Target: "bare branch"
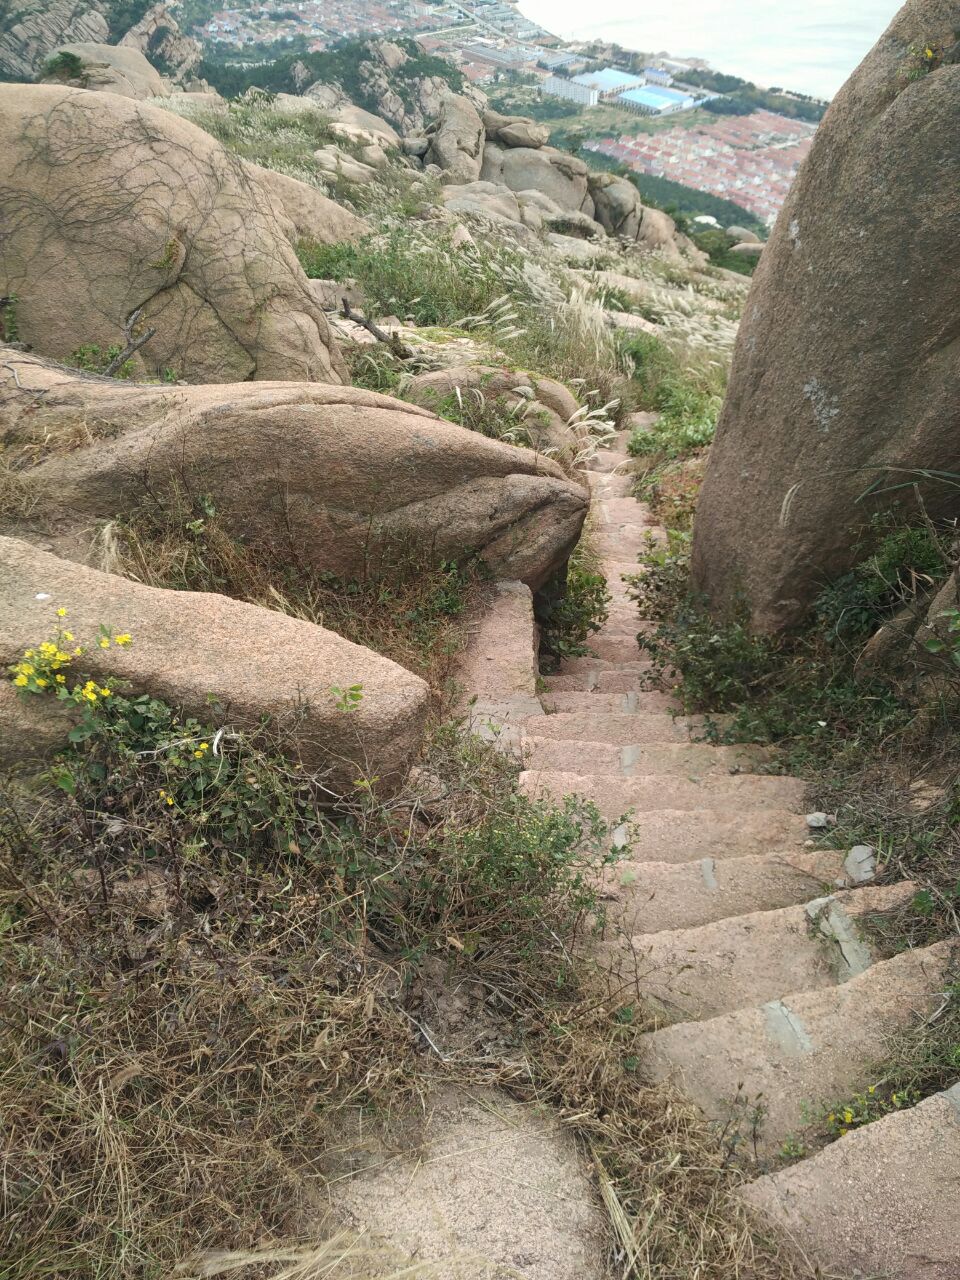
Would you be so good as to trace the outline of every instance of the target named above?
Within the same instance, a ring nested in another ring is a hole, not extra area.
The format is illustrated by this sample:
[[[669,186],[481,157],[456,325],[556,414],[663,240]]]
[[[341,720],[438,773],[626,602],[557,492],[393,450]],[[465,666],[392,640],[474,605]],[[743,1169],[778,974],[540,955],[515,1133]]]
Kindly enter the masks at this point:
[[[399,359],[408,360],[413,358],[414,352],[399,340],[396,334],[389,334],[378,326],[375,322],[352,310],[348,298],[342,297],[343,317],[355,323],[369,332],[380,342],[388,345]]]
[[[142,314],[142,308],[137,308],[129,317],[124,328],[126,343],[125,348],[113,358],[103,371],[104,376],[114,376],[133,355],[155,335],[156,327],[149,327],[138,336],[134,337],[134,329]]]

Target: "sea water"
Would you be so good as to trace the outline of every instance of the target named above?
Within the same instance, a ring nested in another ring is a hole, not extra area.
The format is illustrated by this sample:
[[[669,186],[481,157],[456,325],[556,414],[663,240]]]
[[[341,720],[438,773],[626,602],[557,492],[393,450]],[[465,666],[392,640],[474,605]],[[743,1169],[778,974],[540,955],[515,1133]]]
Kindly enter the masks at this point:
[[[519,0],[522,13],[563,38],[600,38],[646,52],[666,51],[676,57],[693,56],[707,59],[715,69],[744,77],[764,87],[777,87],[831,98],[889,24],[900,7],[898,0],[639,0],[537,0]]]

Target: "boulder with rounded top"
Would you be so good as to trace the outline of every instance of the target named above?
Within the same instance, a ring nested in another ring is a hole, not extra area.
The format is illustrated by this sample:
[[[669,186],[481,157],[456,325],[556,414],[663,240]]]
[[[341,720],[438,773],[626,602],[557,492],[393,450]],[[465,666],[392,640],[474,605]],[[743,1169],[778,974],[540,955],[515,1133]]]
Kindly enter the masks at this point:
[[[305,241],[317,244],[328,245],[357,240],[370,233],[370,227],[364,220],[322,194],[317,188],[287,175],[246,161],[245,168],[264,188],[277,209],[278,215],[286,218],[292,225],[292,243]]]
[[[519,578],[535,589],[566,561],[584,521],[589,497],[550,460],[441,420],[425,409],[358,388],[290,383],[160,387],[73,376],[27,355],[5,350],[0,376],[9,443],[50,455],[19,475],[31,498],[31,528],[61,554],[82,558],[90,554],[91,535],[100,523],[135,513],[148,501],[166,510],[208,498],[225,530],[272,558],[353,579],[389,570],[398,553],[416,553],[431,562],[480,556],[498,576]],[[72,448],[95,421],[98,437],[88,445]]]
[[[289,240],[289,226],[260,182],[213,137],[177,115],[114,95],[43,85],[0,85],[0,295],[16,295],[19,340],[56,359],[69,360],[79,348],[123,346],[125,330],[155,332],[133,357],[133,368],[156,376],[169,370],[184,379],[214,382],[269,378],[345,381],[348,374]]]
[[[314,624],[219,595],[157,589],[62,559],[18,539],[0,538],[0,665],[6,669],[32,647],[55,636],[61,626],[56,610],[64,608],[71,632],[86,650],[75,662],[83,676],[131,694],[147,693],[214,726],[258,730],[265,721],[288,753],[306,767],[322,771],[332,796],[352,793],[357,777],[378,778],[383,786],[399,779],[418,747],[430,698],[426,683],[399,665]],[[41,695],[18,696],[9,680],[0,685],[0,763],[9,764],[64,744],[70,725],[60,704]],[[362,685],[362,697],[350,713],[341,708],[334,689]],[[101,627],[132,637],[129,645],[101,647],[95,642]]]
[[[162,77],[137,47],[78,42],[61,45],[52,55],[44,79],[45,83],[67,84],[73,87],[113,94],[138,100],[165,96],[170,90]],[[78,68],[75,75],[69,73],[68,64],[76,64]]]
[[[488,142],[483,151],[483,165],[480,175],[481,179],[505,185],[515,192],[533,189],[541,191],[564,210],[574,210],[593,216],[594,206],[588,190],[587,166],[578,158],[550,147],[532,148],[527,147],[507,148]]]

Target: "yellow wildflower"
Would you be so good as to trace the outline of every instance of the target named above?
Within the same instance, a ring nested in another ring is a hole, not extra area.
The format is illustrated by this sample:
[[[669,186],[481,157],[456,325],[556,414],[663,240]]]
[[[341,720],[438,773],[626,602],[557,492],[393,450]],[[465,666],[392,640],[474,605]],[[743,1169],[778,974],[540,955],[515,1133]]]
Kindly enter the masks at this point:
[[[102,649],[106,649],[110,647],[110,641],[108,637],[104,636],[99,639],[99,647]]]
[[[18,663],[17,669],[21,674],[28,675],[34,674],[35,668],[32,664],[25,662]]]
[[[14,682],[15,686],[23,687],[28,684],[28,676],[21,674],[15,677]]]
[[[934,56],[933,50],[929,47],[924,50],[925,57],[931,60]]]
[[[852,1123],[854,1117],[852,1112],[850,1109],[846,1109],[843,1114],[844,1123],[848,1124]]]
[[[876,1090],[876,1086],[870,1086],[867,1092],[871,1095],[875,1094]]]
[[[112,692],[109,688],[101,687],[100,692],[100,696],[104,698],[110,697]]]
[[[827,1116],[828,1123],[833,1123],[835,1120],[835,1113],[831,1113]]]
[[[195,750],[193,754],[194,758],[199,760],[204,758],[204,753],[199,750]]]
[[[73,642],[75,638],[73,634],[67,630],[62,633],[64,639],[68,642]]]
[[[81,647],[77,646],[73,651],[73,656],[81,656],[82,652],[83,652]]]
[[[62,618],[67,616],[67,609],[62,607],[56,610],[57,616]]]
[[[56,674],[55,679],[56,683],[61,684],[65,683],[66,676],[60,674]]]
[[[839,1136],[846,1136],[848,1131],[845,1127],[840,1127],[839,1132]]]
[[[43,688],[47,686],[49,682],[46,678],[39,677],[35,679],[38,687]]]
[[[117,645],[122,647],[130,644],[132,640],[130,633],[122,633],[114,636],[114,641]]]

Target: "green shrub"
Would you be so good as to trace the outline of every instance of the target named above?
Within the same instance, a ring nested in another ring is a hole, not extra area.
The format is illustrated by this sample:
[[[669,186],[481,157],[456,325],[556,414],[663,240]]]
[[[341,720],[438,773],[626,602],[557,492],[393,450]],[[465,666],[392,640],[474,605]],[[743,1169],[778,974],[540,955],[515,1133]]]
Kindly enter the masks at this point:
[[[69,363],[84,371],[103,374],[124,349],[121,345],[115,344],[103,349],[97,344],[84,344],[71,353]],[[133,376],[134,368],[132,360],[125,360],[111,376],[121,380],[129,379]]]
[[[872,541],[879,541],[875,551],[860,562],[854,569],[826,587],[816,602],[816,618],[829,644],[854,643],[865,640],[885,618],[929,588],[943,577],[948,567],[937,541],[925,525],[889,529],[890,515],[877,514],[873,519],[869,536]]]
[[[65,51],[61,51],[44,63],[41,74],[43,78],[60,80],[64,81],[77,80],[85,82],[87,78],[83,61],[78,55]]]
[[[580,544],[571,558],[565,574],[544,587],[536,596],[536,615],[541,628],[541,653],[553,666],[557,660],[588,655],[589,651],[588,641],[591,634],[599,632],[606,622],[611,598],[605,577],[592,563],[588,551]]]
[[[643,407],[659,414],[658,420],[648,429],[635,429],[627,446],[634,457],[647,457],[662,461],[679,457],[703,447],[712,441],[722,404],[725,375],[715,364],[697,365],[654,335],[637,335],[626,346],[626,353],[634,366],[634,378],[641,390],[640,401]]]

